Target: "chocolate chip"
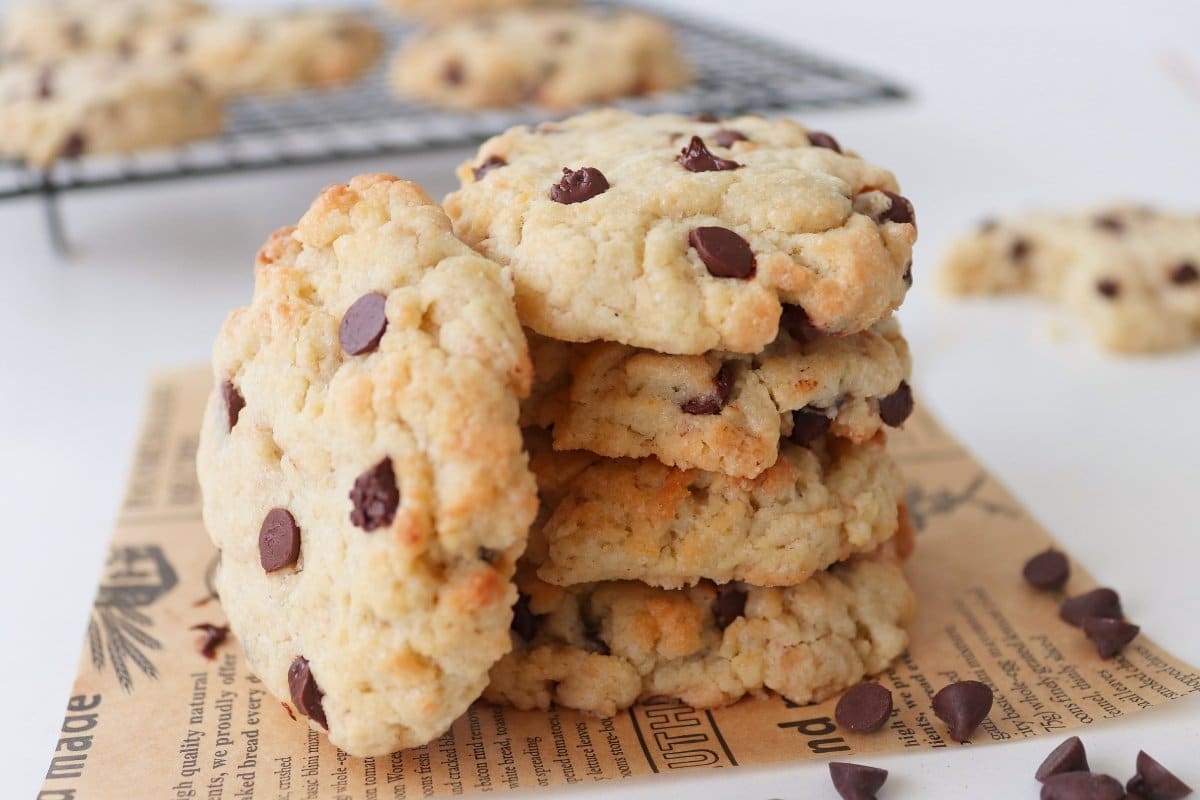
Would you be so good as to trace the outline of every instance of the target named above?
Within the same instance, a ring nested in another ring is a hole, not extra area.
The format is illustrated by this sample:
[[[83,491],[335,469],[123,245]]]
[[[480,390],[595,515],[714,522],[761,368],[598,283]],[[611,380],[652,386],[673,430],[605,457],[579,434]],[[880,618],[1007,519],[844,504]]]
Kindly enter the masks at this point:
[[[1061,552],[1051,548],[1029,559],[1024,566],[1023,573],[1024,579],[1036,588],[1048,590],[1057,590],[1062,588],[1068,580],[1070,573],[1070,566],[1067,557]]]
[[[893,697],[890,691],[878,683],[865,682],[851,688],[840,698],[835,709],[835,718],[838,724],[854,732],[872,732],[880,729],[891,715],[893,708]]]
[[[740,169],[741,164],[731,160],[717,158],[712,154],[699,136],[693,136],[688,145],[675,160],[686,169],[692,172],[724,171]]]
[[[442,76],[444,82],[453,86],[459,86],[464,82],[465,76],[463,65],[459,60],[450,60],[443,65]]]
[[[301,532],[293,516],[288,510],[281,508],[273,508],[266,516],[260,528],[258,541],[261,567],[269,574],[296,564],[300,555],[301,543]]]
[[[980,233],[989,233],[996,230],[999,226],[998,220],[992,218],[985,218],[979,222],[977,228]]]
[[[1049,778],[1059,774],[1080,771],[1085,772],[1089,771],[1089,766],[1084,745],[1078,736],[1072,736],[1055,748],[1046,758],[1038,768],[1034,777],[1040,782],[1044,782]]]
[[[841,147],[835,138],[831,135],[827,133],[819,131],[809,131],[807,135],[809,141],[812,146],[832,150],[838,153],[842,153]]]
[[[563,45],[569,43],[573,38],[573,32],[567,29],[557,29],[559,30],[552,31],[549,38],[552,44],[559,45]]]
[[[312,673],[309,661],[302,656],[295,659],[288,671],[288,681],[291,698],[297,710],[327,730],[328,724],[323,707],[323,700],[324,694],[319,687]]]
[[[731,365],[727,363],[720,367],[713,379],[713,391],[693,397],[684,402],[681,407],[684,413],[698,416],[719,414],[727,404],[731,395],[734,377]]]
[[[689,235],[689,243],[695,249],[711,275],[720,278],[748,279],[754,276],[756,269],[756,258],[748,242],[736,233],[728,229],[720,227],[699,227],[692,230]]]
[[[370,293],[363,296],[353,303],[342,318],[339,329],[339,340],[343,349],[349,355],[356,356],[375,350],[387,328],[386,305],[386,295],[379,293]]]
[[[241,412],[245,406],[245,401],[236,386],[230,381],[225,381],[222,385],[222,395],[226,411],[226,416],[229,430],[233,429],[237,422]]]
[[[1082,625],[1084,632],[1093,643],[1102,659],[1109,659],[1116,655],[1140,633],[1140,627],[1123,620],[1097,616],[1084,618]]]
[[[1048,778],[1044,783],[1040,794],[1041,800],[1122,800],[1126,795],[1120,783],[1110,776],[1083,772],[1067,772]]]
[[[1025,261],[1029,255],[1032,249],[1032,245],[1027,239],[1021,238],[1017,238],[1012,243],[1010,247],[1009,254],[1011,260],[1018,263]]]
[[[202,631],[203,635],[198,645],[198,650],[201,655],[210,660],[214,659],[217,649],[226,641],[231,629],[227,626],[218,626],[206,623],[192,626],[190,630]]]
[[[912,260],[910,260],[906,265],[906,269],[902,276],[902,279],[905,283],[907,287],[911,288],[913,284]]]
[[[881,420],[890,427],[899,427],[909,418],[913,411],[915,404],[911,388],[906,381],[902,381],[898,388],[891,394],[879,401],[879,412]]]
[[[730,148],[735,143],[739,141],[748,141],[748,137],[739,131],[732,129],[719,129],[713,135],[713,139],[720,147]]]
[[[390,525],[394,518],[400,499],[400,494],[396,481],[391,458],[385,458],[377,464],[363,473],[356,479],[349,496],[353,506],[350,516],[351,523],[367,532]]]
[[[485,547],[479,547],[477,553],[478,559],[488,564],[494,564],[500,556],[500,551]]]
[[[530,609],[530,595],[520,592],[517,602],[513,605],[513,619],[510,627],[524,642],[531,642],[536,635],[538,626],[537,618]]]
[[[63,27],[63,32],[64,36],[70,45],[77,47],[82,45],[86,39],[86,30],[81,22],[77,21],[73,21]]]
[[[50,99],[54,94],[54,81],[56,70],[51,66],[47,66],[39,72],[36,92],[38,99]]]
[[[692,115],[694,121],[706,123],[714,123],[719,121],[719,118],[715,115],[709,112],[699,112]]]
[[[845,762],[829,762],[829,768],[831,779],[835,789],[844,800],[875,800],[876,794],[884,784],[888,776],[888,770]]]
[[[967,680],[950,684],[936,693],[932,702],[933,711],[948,727],[951,737],[957,742],[967,742],[978,727],[988,715],[993,703],[993,692],[987,685],[977,681]]]
[[[1184,262],[1173,268],[1170,274],[1170,279],[1173,284],[1182,286],[1191,284],[1200,280],[1200,271],[1192,262]]]
[[[508,165],[507,161],[502,157],[495,155],[490,155],[478,166],[473,169],[474,180],[478,181],[494,169]]]
[[[1095,227],[1114,233],[1122,233],[1126,226],[1124,221],[1117,216],[1112,214],[1105,214],[1096,217],[1093,221]]]
[[[550,194],[552,200],[562,204],[571,204],[584,202],[609,190],[610,185],[606,178],[598,169],[591,167],[584,167],[578,170],[563,168],[563,178],[551,187]]]
[[[915,224],[915,213],[912,203],[906,197],[884,189],[883,193],[892,201],[888,210],[882,213],[877,222],[881,223],[886,221]]]
[[[1060,617],[1069,624],[1081,628],[1086,617],[1100,617],[1114,619],[1122,619],[1123,615],[1118,594],[1110,588],[1099,588],[1065,600],[1060,607]]]
[[[1191,788],[1144,751],[1139,751],[1136,762],[1136,775],[1127,783],[1127,788],[1130,793],[1139,795],[1147,800],[1179,800],[1191,794]]]
[[[833,420],[824,410],[809,406],[793,412],[793,426],[792,431],[788,438],[794,443],[801,446],[807,447],[831,429]]]
[[[799,305],[784,304],[780,320],[780,327],[796,340],[800,342],[809,342],[822,335],[822,331],[812,324],[807,312]]]
[[[719,629],[723,631],[737,619],[743,616],[748,597],[748,591],[732,584],[725,584],[717,587],[717,594],[711,606],[715,621]]]
[[[1100,280],[1096,284],[1096,289],[1099,294],[1109,299],[1114,299],[1118,297],[1121,291],[1121,287],[1119,283],[1112,279],[1105,278]]]
[[[120,39],[116,46],[116,51],[119,58],[123,60],[129,60],[135,55],[136,49],[133,43],[127,39]]]
[[[67,159],[74,159],[79,157],[86,151],[86,137],[80,132],[77,131],[70,134],[64,143],[60,151],[60,157]]]

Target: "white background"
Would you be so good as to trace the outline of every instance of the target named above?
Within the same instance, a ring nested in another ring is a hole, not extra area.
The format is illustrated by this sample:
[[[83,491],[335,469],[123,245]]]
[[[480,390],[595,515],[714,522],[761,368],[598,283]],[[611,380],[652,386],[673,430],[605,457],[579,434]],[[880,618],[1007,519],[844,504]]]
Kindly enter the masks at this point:
[[[1200,514],[1200,352],[1126,360],[1098,353],[1072,321],[1028,300],[946,303],[930,290],[937,258],[949,237],[987,215],[1033,206],[1072,207],[1125,198],[1200,210],[1200,2],[1008,2],[671,0],[670,5],[791,40],[889,74],[915,89],[915,102],[873,110],[822,112],[804,118],[895,173],[918,210],[920,227],[915,286],[902,315],[917,358],[917,385],[924,401],[1099,579],[1120,589],[1129,615],[1160,643],[1200,665]],[[0,383],[0,509],[5,547],[0,560],[0,753],[5,797],[33,798],[55,742],[109,532],[120,498],[148,370],[203,360],[225,311],[250,297],[252,254],[271,229],[295,220],[320,187],[358,171],[387,170],[422,182],[436,197],[448,189],[460,153],[405,160],[383,160],[79,195],[64,204],[79,256],[65,264],[50,253],[34,202],[0,204],[0,337],[4,350]],[[875,759],[893,773],[883,797],[1036,797],[1031,773],[1056,740]],[[1200,696],[1173,707],[1085,732],[1094,767],[1128,778],[1140,746],[1200,786]],[[687,792],[698,798],[834,797],[822,765],[632,782],[607,792],[635,799]]]

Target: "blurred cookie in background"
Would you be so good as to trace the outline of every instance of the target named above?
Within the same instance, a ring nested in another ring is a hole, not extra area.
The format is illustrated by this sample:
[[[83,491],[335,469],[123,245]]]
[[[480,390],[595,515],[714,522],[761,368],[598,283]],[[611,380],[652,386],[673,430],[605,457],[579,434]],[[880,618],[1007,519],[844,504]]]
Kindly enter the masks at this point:
[[[469,19],[426,30],[401,48],[392,64],[392,83],[399,95],[441,106],[462,109],[515,106],[529,103],[558,110],[678,88],[689,82],[692,73],[668,25],[645,14],[630,12],[607,13],[567,9],[535,9],[512,11]]]
[[[562,6],[575,4],[578,0],[385,0],[386,5],[403,15],[424,20],[452,20],[464,15],[486,13],[537,6]]]
[[[129,56],[138,50],[141,42],[147,37],[211,13],[208,6],[195,0],[105,0],[101,3],[88,0],[60,0],[56,2],[26,0],[12,6],[4,17],[0,32],[0,62],[24,61],[45,62],[86,53],[107,53]]]

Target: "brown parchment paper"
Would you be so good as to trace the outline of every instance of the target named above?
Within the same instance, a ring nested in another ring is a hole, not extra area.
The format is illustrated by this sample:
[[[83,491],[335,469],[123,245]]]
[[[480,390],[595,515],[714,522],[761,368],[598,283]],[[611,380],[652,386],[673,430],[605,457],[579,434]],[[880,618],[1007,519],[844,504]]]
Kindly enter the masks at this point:
[[[897,710],[886,729],[866,736],[843,731],[833,722],[833,702],[798,708],[776,697],[744,701],[730,708],[702,711],[671,703],[646,705],[608,720],[566,711],[529,714],[477,703],[445,736],[426,746],[375,759],[350,759],[289,714],[247,670],[236,642],[229,641],[210,662],[199,654],[193,625],[225,621],[208,588],[216,556],[203,531],[193,465],[201,413],[211,377],[205,368],[162,374],[153,379],[133,470],[94,607],[76,681],[39,800],[127,800],[132,797],[222,800],[373,800],[470,794],[608,780],[691,769],[801,761],[824,757],[966,746],[1055,734],[1139,712],[1200,690],[1200,674],[1142,636],[1115,659],[1102,662],[1082,633],[1057,619],[1058,595],[1034,591],[1019,576],[1024,559],[1052,544],[1050,538],[994,479],[928,417],[919,413],[892,439],[910,480],[909,506],[917,529],[917,551],[907,567],[921,604],[909,654],[879,679],[894,692]],[[992,713],[969,745],[948,742],[943,725],[930,713],[931,694],[950,681],[969,678],[987,682],[997,693]],[[1067,591],[1075,594],[1094,584],[1076,563]]]

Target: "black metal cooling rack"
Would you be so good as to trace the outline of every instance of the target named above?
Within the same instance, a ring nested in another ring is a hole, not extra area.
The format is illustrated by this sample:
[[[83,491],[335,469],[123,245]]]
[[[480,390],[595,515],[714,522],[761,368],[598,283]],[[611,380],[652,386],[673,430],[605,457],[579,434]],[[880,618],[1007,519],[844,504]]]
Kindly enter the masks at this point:
[[[404,154],[470,145],[513,126],[538,122],[554,116],[536,107],[461,113],[403,101],[389,93],[386,58],[373,72],[354,85],[334,90],[237,99],[230,103],[225,131],[218,137],[170,149],[119,156],[93,156],[61,162],[46,170],[31,169],[18,162],[0,160],[0,200],[39,196],[44,204],[50,237],[57,251],[66,252],[66,239],[58,199],[67,192],[375,156]],[[890,80],[803,51],[704,20],[648,8],[674,25],[683,48],[697,70],[697,81],[682,91],[620,101],[617,105],[638,112],[710,113],[721,116],[756,111],[862,105],[905,98],[905,91]],[[369,12],[394,47],[410,31],[409,26],[381,12]]]

